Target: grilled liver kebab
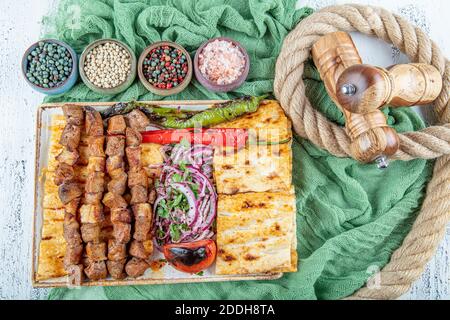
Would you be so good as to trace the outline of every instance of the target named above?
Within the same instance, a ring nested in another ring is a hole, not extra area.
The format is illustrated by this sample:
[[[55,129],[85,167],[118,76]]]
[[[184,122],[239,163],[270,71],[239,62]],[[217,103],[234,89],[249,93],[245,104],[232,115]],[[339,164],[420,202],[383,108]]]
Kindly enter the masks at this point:
[[[130,190],[131,196],[130,204],[134,215],[134,228],[133,239],[130,244],[129,253],[132,257],[127,263],[125,269],[128,276],[133,277],[140,277],[149,267],[149,258],[153,251],[153,243],[151,238],[152,212],[151,206],[148,202],[149,179],[146,172],[141,163],[141,147],[142,137],[139,131],[145,130],[145,128],[149,123],[147,118],[140,110],[133,110],[127,117],[129,127],[126,130],[126,144],[127,146],[125,150],[129,168],[128,177],[128,186]]]
[[[106,278],[108,274],[105,261],[107,259],[106,254],[106,245],[101,235],[101,229],[105,218],[104,215],[102,202],[105,182],[105,159],[104,144],[105,138],[102,118],[99,112],[90,109],[86,111],[86,132],[88,139],[88,143],[87,158],[88,156],[87,178],[85,188],[84,203],[80,209],[82,238],[86,245],[87,265],[84,271],[87,277],[92,280],[97,280]]]
[[[112,238],[108,242],[108,254],[107,267],[111,276],[116,279],[122,279],[126,277],[124,271],[127,255],[127,244],[130,240],[131,234],[131,214],[128,208],[128,204],[123,196],[127,189],[127,177],[124,160],[125,152],[125,138],[126,124],[125,119],[121,114],[110,118],[108,122],[106,147],[107,163],[107,172],[111,180],[107,184],[108,193],[104,196],[103,201],[104,205],[109,207],[111,215],[111,222],[113,227]]]
[[[61,137],[60,143],[64,148],[56,158],[59,163],[54,175],[54,182],[58,187],[58,192],[60,200],[64,204],[65,212],[63,228],[64,232],[64,237],[67,244],[64,260],[64,265],[69,277],[69,281],[71,285],[80,285],[83,278],[83,266],[80,262],[83,251],[83,244],[80,233],[80,228],[78,214],[78,210],[83,192],[82,188],[75,180],[74,166],[78,160],[79,154],[77,149],[79,145],[81,137],[81,133],[84,122],[84,114],[83,109],[77,106],[69,105],[65,105],[63,108],[66,124]]]

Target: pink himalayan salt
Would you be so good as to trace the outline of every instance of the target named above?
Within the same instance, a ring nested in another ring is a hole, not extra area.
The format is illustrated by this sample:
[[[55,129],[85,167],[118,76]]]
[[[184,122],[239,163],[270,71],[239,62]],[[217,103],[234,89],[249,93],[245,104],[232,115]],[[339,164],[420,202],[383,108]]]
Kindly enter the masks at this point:
[[[219,85],[224,85],[229,84],[237,80],[244,70],[246,61],[244,55],[236,45],[228,41],[217,39],[207,44],[203,49],[199,55],[199,69],[203,75],[209,80]]]

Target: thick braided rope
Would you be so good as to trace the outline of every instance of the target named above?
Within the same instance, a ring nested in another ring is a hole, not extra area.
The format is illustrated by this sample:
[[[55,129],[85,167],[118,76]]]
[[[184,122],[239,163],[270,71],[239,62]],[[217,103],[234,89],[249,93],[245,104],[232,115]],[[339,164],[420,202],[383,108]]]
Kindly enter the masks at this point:
[[[311,46],[323,35],[334,31],[358,32],[377,37],[395,46],[405,53],[412,61],[433,64],[443,76],[444,87],[434,106],[441,126],[433,126],[420,131],[400,134],[401,146],[394,158],[402,160],[420,158],[427,159],[438,158],[435,164],[433,177],[427,187],[427,193],[421,211],[401,247],[394,252],[389,263],[378,274],[380,284],[371,288],[363,287],[350,298],[365,299],[378,299],[395,298],[407,292],[413,282],[420,277],[426,264],[434,254],[445,233],[446,225],[450,218],[450,109],[449,105],[450,79],[450,65],[434,42],[420,29],[412,25],[404,19],[381,8],[357,5],[343,5],[327,7],[303,20],[286,38],[276,65],[274,92],[285,111],[292,119],[295,131],[301,136],[308,139],[318,146],[339,157],[350,156],[349,139],[343,128],[327,120],[325,116],[313,108],[305,95],[305,87],[302,79],[305,61],[309,58]]]

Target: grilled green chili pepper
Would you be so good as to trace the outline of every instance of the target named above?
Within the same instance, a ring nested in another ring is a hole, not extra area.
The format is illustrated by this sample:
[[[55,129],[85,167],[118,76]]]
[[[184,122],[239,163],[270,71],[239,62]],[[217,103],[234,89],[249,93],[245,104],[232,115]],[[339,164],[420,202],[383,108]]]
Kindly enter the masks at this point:
[[[224,122],[233,120],[242,115],[248,113],[256,112],[261,101],[265,99],[267,95],[256,97],[244,97],[213,105],[211,108],[199,112],[182,110],[171,108],[167,108],[135,101],[127,103],[119,103],[107,109],[101,113],[104,119],[119,114],[125,114],[137,108],[146,114],[151,121],[167,128],[181,129],[190,128],[197,126],[206,127],[212,126]]]
[[[257,110],[260,102],[267,97],[265,94],[264,96],[254,97],[245,97],[214,105],[212,108],[196,113],[191,112],[191,116],[185,119],[182,118],[173,114],[167,114],[160,119],[155,119],[149,115],[150,120],[156,120],[161,125],[168,128],[180,129],[191,128],[196,126],[207,127],[219,124],[220,123],[233,120],[246,113],[251,113]],[[178,112],[184,113],[182,110]]]

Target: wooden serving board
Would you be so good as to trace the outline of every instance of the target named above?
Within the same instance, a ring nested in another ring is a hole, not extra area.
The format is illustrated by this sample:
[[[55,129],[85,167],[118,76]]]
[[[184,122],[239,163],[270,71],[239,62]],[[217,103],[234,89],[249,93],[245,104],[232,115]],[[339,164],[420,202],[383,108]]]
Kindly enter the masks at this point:
[[[48,150],[50,139],[50,122],[52,115],[63,113],[61,107],[66,103],[50,103],[39,106],[37,113],[35,167],[35,184],[32,246],[33,250],[32,255],[32,283],[33,287],[67,287],[67,277],[63,277],[45,280],[37,280],[38,261],[43,219],[43,208],[44,186],[45,179],[42,178],[48,163]],[[284,273],[277,273],[223,276],[214,274],[215,265],[204,271],[203,276],[186,274],[178,271],[167,264],[160,271],[153,271],[150,267],[143,276],[136,279],[131,278],[127,278],[123,280],[106,279],[101,281],[87,281],[82,283],[82,286],[111,286],[132,285],[188,283],[230,281],[271,280],[281,278]],[[218,100],[192,100],[188,101],[145,101],[148,103],[170,107],[180,107],[186,110],[203,110],[215,103],[225,102]],[[69,103],[84,106],[90,106],[100,109],[113,105],[117,102],[94,102],[90,103],[86,102],[80,103]],[[153,258],[157,260],[164,257],[159,252],[155,252]]]

